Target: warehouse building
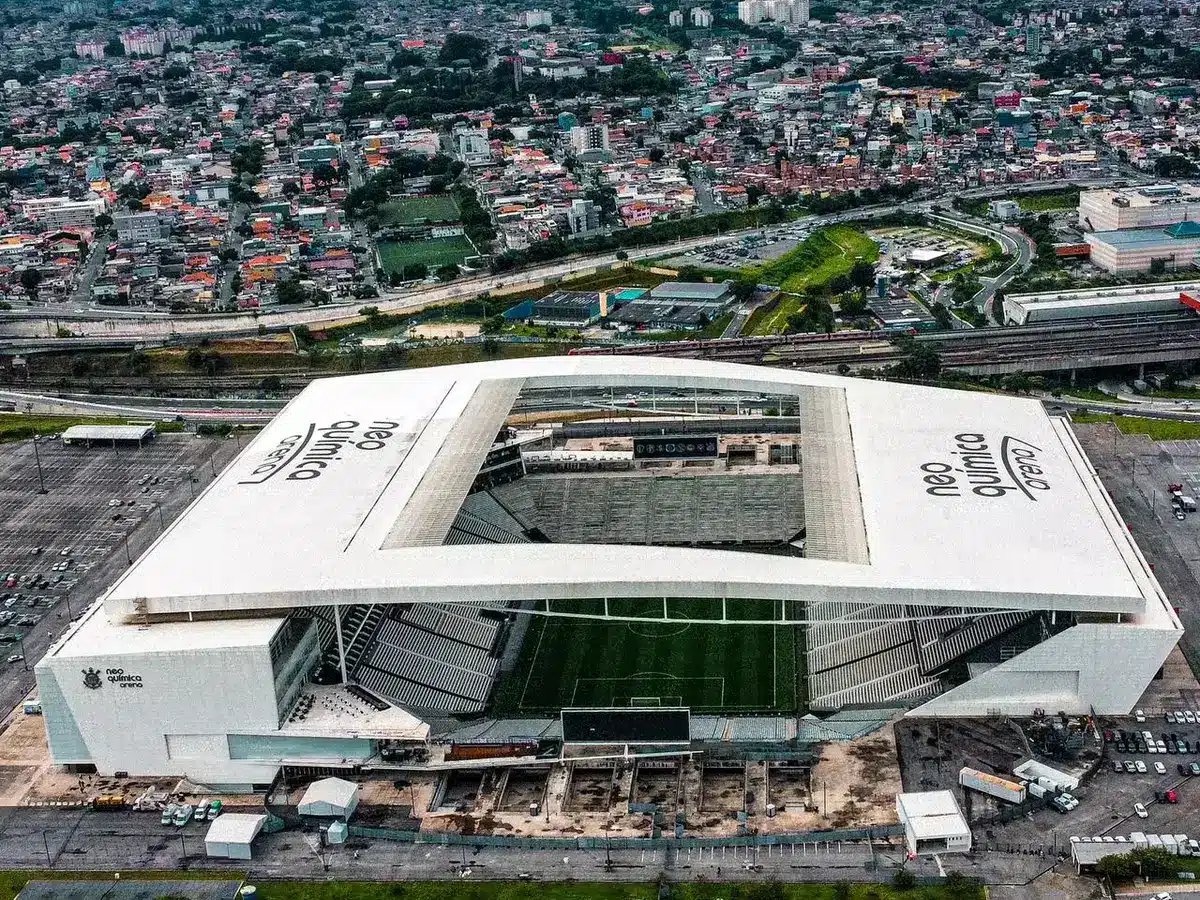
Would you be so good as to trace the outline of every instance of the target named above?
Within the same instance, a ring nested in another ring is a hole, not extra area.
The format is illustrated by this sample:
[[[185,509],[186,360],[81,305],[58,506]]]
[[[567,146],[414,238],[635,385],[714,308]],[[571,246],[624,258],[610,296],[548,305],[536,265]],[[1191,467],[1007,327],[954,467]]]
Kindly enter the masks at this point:
[[[650,296],[654,301],[665,302],[707,304],[717,307],[725,307],[732,299],[732,284],[728,282],[709,283],[705,282],[665,282],[651,289]]]
[[[315,381],[280,413],[91,608],[54,643],[35,669],[53,762],[100,774],[179,775],[216,787],[265,787],[283,766],[349,773],[424,747],[449,718],[485,712],[500,670],[530,613],[559,616],[561,603],[587,604],[589,617],[610,620],[609,601],[675,598],[716,605],[712,629],[765,623],[724,614],[742,604],[802,600],[807,706],[816,711],[907,706],[915,716],[1027,715],[1038,708],[1108,715],[1129,713],[1182,635],[1179,620],[1068,427],[1033,400],[694,360],[580,355],[396,371]],[[497,451],[523,446],[501,437],[520,398],[555,403],[588,391],[619,395],[653,390],[660,394],[766,396],[790,409],[789,458],[739,472],[740,439],[655,469],[522,475],[499,486],[478,478]]]
[[[597,322],[602,317],[602,296],[599,292],[556,291],[547,296],[533,301],[531,320],[540,325],[567,327],[583,327]]]
[[[1090,258],[1095,265],[1111,274],[1128,274],[1152,271],[1158,263],[1167,271],[1189,271],[1195,268],[1200,247],[1200,222],[1184,221],[1167,227],[1088,233],[1084,238],[1091,248]]]
[[[896,804],[899,820],[905,831],[905,842],[909,852],[914,855],[970,852],[972,843],[970,826],[965,819],[952,792],[945,790],[929,792],[902,793],[897,796]]]
[[[1200,292],[1200,281],[1186,281],[1144,285],[1128,285],[1106,288],[1007,295],[1004,301],[1005,323],[1012,325],[1032,325],[1071,320],[1084,320],[1180,312],[1185,305],[1184,295],[1194,296]]]

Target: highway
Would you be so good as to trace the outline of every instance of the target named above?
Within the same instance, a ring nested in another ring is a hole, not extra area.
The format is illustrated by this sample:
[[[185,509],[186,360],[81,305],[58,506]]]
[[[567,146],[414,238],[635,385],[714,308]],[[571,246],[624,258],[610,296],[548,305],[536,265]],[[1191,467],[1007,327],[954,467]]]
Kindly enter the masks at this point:
[[[405,313],[464,300],[482,293],[534,287],[572,275],[579,276],[610,268],[619,262],[616,251],[571,258],[500,275],[483,274],[459,279],[451,283],[382,291],[378,299],[317,308],[291,309],[287,308],[214,315],[180,315],[69,304],[15,309],[0,315],[0,335],[8,345],[30,350],[57,344],[55,336],[61,325],[77,336],[152,343],[253,335],[261,331],[280,332],[296,325],[325,326],[358,319],[357,310],[364,305],[374,305],[384,312]],[[634,261],[718,246],[767,229],[754,228],[663,244],[625,249],[625,256]],[[934,200],[861,208],[831,215],[805,217],[786,224],[805,224],[815,227],[842,222],[882,217],[899,211],[930,213]],[[1025,186],[1004,185],[955,192],[955,196],[971,199],[1071,187],[1079,182],[1047,181]],[[939,215],[953,221],[957,227],[965,227],[959,215],[942,211]],[[982,229],[999,239],[997,228]],[[1110,184],[1109,178],[1087,185]],[[981,223],[965,223],[981,229]]]

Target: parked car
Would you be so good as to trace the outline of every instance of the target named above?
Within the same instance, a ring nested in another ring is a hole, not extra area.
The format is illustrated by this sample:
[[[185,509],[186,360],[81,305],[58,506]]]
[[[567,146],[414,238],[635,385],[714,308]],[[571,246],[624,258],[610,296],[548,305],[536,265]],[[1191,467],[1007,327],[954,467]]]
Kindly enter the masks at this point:
[[[1148,813],[1145,806],[1142,803],[1138,802],[1134,804],[1134,813],[1140,818],[1148,818]]]
[[[1127,773],[1132,774],[1136,773],[1136,767],[1134,762],[1129,760],[1125,760],[1123,764],[1124,768]]]
[[[1166,769],[1163,763],[1155,761],[1154,766],[1156,774],[1162,775],[1166,775]]]
[[[1112,766],[1114,773],[1124,773],[1124,768],[1122,762],[1119,760],[1112,760]],[[1182,770],[1182,765],[1180,774],[1184,774]]]
[[[1139,774],[1146,774],[1148,770],[1147,769],[1146,763],[1138,759],[1135,763],[1135,768]]]

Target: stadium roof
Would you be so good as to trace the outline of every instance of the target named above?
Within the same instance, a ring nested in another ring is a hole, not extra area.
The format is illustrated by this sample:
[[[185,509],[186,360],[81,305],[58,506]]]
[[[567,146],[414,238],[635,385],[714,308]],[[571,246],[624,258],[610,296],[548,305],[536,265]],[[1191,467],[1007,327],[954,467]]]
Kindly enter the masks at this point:
[[[204,610],[230,611],[351,603],[642,597],[775,598],[925,604],[933,606],[1118,612],[1150,617],[1156,627],[1179,628],[1174,614],[1066,424],[1033,400],[712,362],[619,356],[566,356],[399,371],[316,381],[290,403],[106,594],[107,609],[116,619]],[[692,388],[795,395],[802,428],[807,559],[671,546],[545,544],[444,545],[445,536],[520,389],[588,388]]]

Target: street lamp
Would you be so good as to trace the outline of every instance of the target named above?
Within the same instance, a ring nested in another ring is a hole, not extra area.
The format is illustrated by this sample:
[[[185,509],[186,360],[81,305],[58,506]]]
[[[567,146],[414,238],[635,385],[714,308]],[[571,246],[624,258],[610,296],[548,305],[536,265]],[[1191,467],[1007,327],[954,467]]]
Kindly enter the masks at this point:
[[[39,435],[34,435],[32,439],[35,456],[35,461],[37,469],[39,481],[39,489],[38,493],[43,495],[48,493],[45,485],[43,473],[40,463],[40,455],[38,447],[39,441]]]

